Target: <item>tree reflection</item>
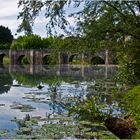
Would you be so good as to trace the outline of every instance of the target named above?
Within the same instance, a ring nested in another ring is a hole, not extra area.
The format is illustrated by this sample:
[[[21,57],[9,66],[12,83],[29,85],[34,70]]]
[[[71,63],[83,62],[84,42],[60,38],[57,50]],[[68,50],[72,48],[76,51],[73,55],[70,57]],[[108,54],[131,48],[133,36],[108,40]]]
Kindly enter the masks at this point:
[[[9,73],[0,73],[0,94],[7,93],[10,89],[13,81],[12,78]]]
[[[40,75],[36,75],[21,73],[11,73],[11,74],[14,80],[15,79],[17,82],[18,80],[18,83],[23,85],[33,87],[38,87],[36,86],[40,85],[40,83],[45,83],[47,78],[43,75],[44,76]]]
[[[12,78],[16,80],[17,82],[18,80],[18,83],[23,85],[33,87],[37,87],[42,84],[48,84],[53,91],[55,89],[53,89],[55,86],[56,84],[57,86],[61,84],[59,83],[65,82],[72,83],[74,81],[81,81],[85,80],[85,78],[79,77],[64,76],[62,75],[63,76],[58,76],[46,74],[47,75],[43,74],[31,74],[16,72],[18,73],[11,73]]]

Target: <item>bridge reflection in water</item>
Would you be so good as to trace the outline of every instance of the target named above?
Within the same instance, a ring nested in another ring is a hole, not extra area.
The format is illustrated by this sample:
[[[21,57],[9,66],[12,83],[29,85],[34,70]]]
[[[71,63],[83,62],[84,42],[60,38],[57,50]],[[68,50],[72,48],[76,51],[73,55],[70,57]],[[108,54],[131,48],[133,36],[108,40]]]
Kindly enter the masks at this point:
[[[92,65],[88,66],[84,65],[55,65],[51,66],[47,65],[32,65],[25,67],[20,66],[22,65],[12,65],[8,66],[1,66],[0,69],[0,73],[6,73],[4,72],[13,73],[18,73],[33,74],[41,75],[64,76],[72,76],[83,77],[103,77],[107,78],[116,74],[118,70],[118,66],[108,65],[98,66]]]

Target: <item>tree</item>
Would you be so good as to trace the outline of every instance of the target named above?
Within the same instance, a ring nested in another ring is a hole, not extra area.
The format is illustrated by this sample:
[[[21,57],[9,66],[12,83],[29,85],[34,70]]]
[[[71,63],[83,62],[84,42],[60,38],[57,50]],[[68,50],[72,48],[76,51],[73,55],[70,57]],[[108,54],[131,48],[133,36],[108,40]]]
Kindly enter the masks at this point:
[[[14,42],[11,46],[11,49],[38,49],[49,48],[50,43],[48,39],[46,38],[47,39],[43,39],[39,36],[37,35],[33,35],[33,34],[31,35],[19,36]]]
[[[84,52],[85,50],[86,49],[84,43],[85,45],[84,40],[85,42],[84,37],[74,36],[69,36],[64,38],[63,39],[63,43],[61,49],[62,50],[64,51],[77,52],[75,53],[80,52]]]
[[[0,48],[2,49],[6,49],[10,48],[10,44],[12,43],[13,39],[13,37],[10,30],[7,28],[3,26],[0,26]]]
[[[126,36],[130,36],[135,39],[139,40],[140,39],[139,35],[139,31],[140,17],[138,13],[140,10],[140,1],[96,1],[86,0],[82,2],[78,1],[76,1],[72,2],[71,0],[59,1],[55,1],[51,0],[49,1],[45,0],[43,3],[41,0],[34,1],[24,0],[20,0],[19,3],[19,7],[22,7],[22,10],[19,15],[19,18],[23,19],[25,18],[30,20],[27,21],[33,25],[34,21],[43,7],[46,7],[46,12],[45,16],[47,19],[46,28],[48,33],[51,33],[55,28],[57,26],[65,30],[68,23],[66,19],[66,12],[65,10],[67,5],[68,7],[73,4],[74,8],[80,7],[81,11],[74,13],[73,13],[68,16],[72,16],[76,18],[78,28],[76,33],[80,36],[82,36],[82,40],[84,44],[88,48],[92,49],[101,48],[105,48],[105,46],[114,46],[114,44],[118,46],[122,45],[123,42],[124,45],[124,39]],[[20,25],[23,29],[24,27],[24,19]],[[27,15],[31,18],[28,18],[24,15]],[[84,39],[86,41],[83,41],[83,37]]]
[[[18,19],[21,18],[22,20],[21,26],[20,24],[17,30],[17,32],[21,32],[24,31],[25,33],[25,35],[31,35],[33,33],[32,28],[34,19],[33,21],[33,15],[30,14],[30,10],[31,10],[27,5],[27,3],[30,1],[19,1],[19,7],[21,3],[22,4],[23,4],[24,9],[23,7],[24,12],[20,12],[18,18]]]
[[[25,33],[31,33],[27,31],[29,30],[32,31],[32,28],[31,28],[34,23],[34,21],[39,14],[42,9],[45,8],[46,10],[45,16],[49,21],[46,25],[47,33],[51,34],[53,29],[55,29],[54,27],[58,26],[59,27],[65,30],[66,28],[66,26],[65,25],[69,24],[68,23],[64,14],[65,12],[64,8],[66,4],[67,5],[70,5],[70,0],[63,1],[45,0],[46,1],[38,0],[34,1],[30,0],[19,0],[18,7],[22,7],[22,9],[20,13],[19,14],[18,19],[22,19],[22,22],[19,27],[20,30],[18,31],[25,31]],[[29,24],[26,24],[27,23]]]
[[[105,12],[108,7],[111,7],[115,11],[125,20],[129,21],[129,22],[133,20],[138,22],[137,25],[139,22],[138,15],[137,13],[140,7],[140,1],[96,1],[86,0],[82,2],[78,1],[71,2],[73,1],[69,0],[61,1],[47,0],[43,1],[39,0],[35,1],[24,0],[20,0],[18,4],[19,7],[22,7],[22,11],[19,14],[18,18],[20,18],[23,20],[22,24],[24,21],[24,19],[28,19],[28,21],[32,26],[35,19],[39,14],[39,13],[44,6],[46,9],[45,17],[49,20],[49,21],[46,26],[47,26],[47,30],[48,32],[52,30],[51,27],[58,26],[61,28],[65,29],[65,27],[68,23],[66,19],[66,10],[65,12],[66,6],[69,6],[70,4],[74,6],[75,8],[81,5],[85,5],[79,8],[83,9],[81,11],[76,13],[77,14],[71,14],[71,16],[75,16],[78,20],[81,17],[89,21],[90,21],[97,18],[97,17],[101,17]],[[127,18],[129,17],[126,15],[131,15],[131,17]],[[91,17],[94,17],[92,20]],[[20,24],[23,26],[25,25]]]

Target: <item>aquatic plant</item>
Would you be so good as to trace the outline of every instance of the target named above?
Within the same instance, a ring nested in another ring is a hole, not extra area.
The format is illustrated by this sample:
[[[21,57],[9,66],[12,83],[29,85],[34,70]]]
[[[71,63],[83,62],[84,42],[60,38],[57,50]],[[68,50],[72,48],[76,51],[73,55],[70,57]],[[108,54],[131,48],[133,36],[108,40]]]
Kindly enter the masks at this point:
[[[22,111],[20,112],[30,112],[36,109],[34,108],[30,105],[23,104],[16,102],[14,102],[11,106],[10,104],[11,109],[18,109]]]

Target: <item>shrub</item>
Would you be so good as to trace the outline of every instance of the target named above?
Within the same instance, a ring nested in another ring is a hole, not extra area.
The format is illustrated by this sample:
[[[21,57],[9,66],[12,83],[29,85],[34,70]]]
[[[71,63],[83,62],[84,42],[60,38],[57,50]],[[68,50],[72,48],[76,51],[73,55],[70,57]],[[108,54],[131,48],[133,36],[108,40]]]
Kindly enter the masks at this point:
[[[126,101],[127,101],[128,109],[130,112],[134,114],[136,119],[138,122],[139,124],[140,122],[140,85],[136,86],[133,88],[134,89],[129,90],[125,97]]]
[[[26,36],[21,36],[15,40],[11,46],[11,49],[39,49],[48,48],[50,44],[48,40],[49,39],[42,39],[40,36],[36,35],[28,35],[30,36],[24,35]]]

